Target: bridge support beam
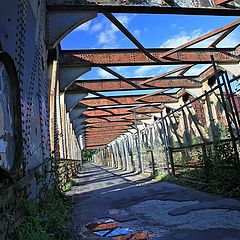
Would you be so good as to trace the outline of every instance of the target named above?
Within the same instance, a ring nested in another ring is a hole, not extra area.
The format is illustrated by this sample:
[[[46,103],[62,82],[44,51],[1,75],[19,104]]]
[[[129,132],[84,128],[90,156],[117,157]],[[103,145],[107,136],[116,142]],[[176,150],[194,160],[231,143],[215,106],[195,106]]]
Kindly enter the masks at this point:
[[[60,91],[64,91],[76,80],[81,76],[91,70],[91,68],[89,67],[72,67],[60,66],[59,71],[60,87]]]
[[[73,30],[82,24],[96,17],[97,17],[97,11],[84,11],[78,10],[66,11],[58,10],[56,11],[48,11],[46,23],[46,41],[48,45],[49,48],[55,48],[60,42],[63,38]]]
[[[65,97],[66,108],[68,112],[81,100],[88,95],[86,94],[88,93],[67,93],[66,92]]]

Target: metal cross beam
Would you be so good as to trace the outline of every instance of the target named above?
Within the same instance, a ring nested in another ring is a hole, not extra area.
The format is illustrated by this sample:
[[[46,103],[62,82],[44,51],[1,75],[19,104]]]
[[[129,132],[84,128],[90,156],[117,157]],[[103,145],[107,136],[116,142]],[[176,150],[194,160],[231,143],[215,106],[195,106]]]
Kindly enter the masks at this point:
[[[105,143],[106,143],[110,141],[110,139],[114,139],[120,134],[115,134],[111,136],[105,138],[104,135],[102,138],[96,139],[91,139],[90,141],[90,139],[86,141],[86,145],[89,145],[91,143],[99,143],[97,144],[102,143],[100,144]]]
[[[86,140],[86,145],[99,144],[105,144],[109,142],[111,138],[112,139],[115,139],[118,135],[119,134],[114,134],[116,135],[108,136],[105,138],[104,136],[100,138],[96,139],[92,138],[93,139]]]
[[[88,110],[84,112],[84,115],[94,117],[99,117],[112,116],[116,116],[120,115],[127,114],[131,113],[132,109],[133,108],[128,108],[124,107],[122,108],[110,108],[109,107],[108,112],[98,109],[100,110]],[[135,110],[138,113],[157,113],[161,111],[163,109],[159,106],[142,106],[144,107],[140,107]]]
[[[107,131],[107,130],[103,132],[99,131],[96,131],[88,129],[86,132],[87,135],[101,135],[101,134],[105,136],[105,135],[109,135],[117,133],[121,133],[127,131],[127,129],[116,129],[109,131]]]
[[[88,116],[87,120],[86,121],[90,119],[91,120],[101,119],[107,122],[117,121],[124,120],[134,120],[133,115],[133,113],[129,112],[125,114],[113,115],[111,116],[107,115],[93,116]],[[147,117],[150,117],[146,114],[148,113],[143,113],[145,114],[138,114],[138,119],[147,119]]]
[[[178,99],[170,94],[162,94],[158,95],[147,97],[143,100],[136,101],[136,99],[144,95],[125,96],[111,97],[112,100],[99,98],[86,98],[80,101],[79,103],[89,107],[111,106],[118,105],[128,105],[144,103],[173,103],[178,101]]]
[[[146,49],[155,57],[162,60],[160,60],[157,62],[151,60],[143,53],[137,49],[108,49],[86,50],[65,50],[61,51],[60,56],[60,64],[68,66],[84,66],[88,67],[107,66],[128,66],[151,65],[169,65],[174,64],[178,65],[181,64],[211,64],[211,54],[217,63],[238,63],[240,59],[238,55],[238,49],[234,48],[193,48],[181,49],[176,52],[175,49],[167,49],[160,48],[158,49]],[[168,57],[160,58],[167,54]],[[172,50],[174,50],[174,53],[169,54]]]
[[[94,91],[98,92],[109,91],[116,91],[135,90],[135,87],[129,84],[124,81],[117,79],[98,79],[94,80],[83,80],[75,81],[73,85],[68,89],[68,92],[75,91]],[[197,88],[202,86],[202,85],[198,80],[196,76],[179,76],[177,77],[166,77],[160,78],[150,82],[149,84],[145,84],[141,86],[143,90],[144,89],[148,89],[169,88],[182,88],[186,87],[191,88]],[[150,79],[148,78],[128,78],[128,80],[134,83],[139,84],[144,81]]]
[[[87,133],[89,130],[89,132],[93,131],[95,132],[108,131],[121,130],[125,130],[131,128],[131,125],[125,125],[117,126],[112,125],[108,126],[96,127],[87,126],[86,129]]]
[[[232,1],[233,0],[215,0],[215,4],[217,5],[221,5],[226,4]]]
[[[105,123],[107,122],[103,123],[92,123],[86,124],[86,127],[98,128],[107,127],[124,126],[132,126],[130,125],[134,124],[134,122],[126,121],[115,121],[117,122]]]
[[[74,0],[70,2],[66,0],[47,0],[47,7],[48,11],[69,11],[90,10],[94,10],[100,13],[147,13],[170,14],[200,15],[226,15],[224,16],[233,15],[239,15],[239,11],[240,1],[238,0],[233,1],[219,0],[202,0],[194,1],[172,0],[130,0],[126,1],[106,0],[98,0],[84,1]],[[227,3],[229,5],[223,5]]]
[[[123,134],[125,133],[118,133],[110,135],[94,136],[86,137],[86,142],[87,144],[92,143],[97,143],[109,141],[110,138],[115,138],[119,135]]]
[[[123,121],[123,120],[125,121],[132,120],[133,122],[134,118],[133,114],[129,115],[125,115],[115,116],[97,117],[88,117],[85,121],[85,122],[90,123],[106,122],[110,122]],[[137,117],[137,119],[142,120],[146,120],[150,118],[152,117],[150,117],[142,114],[138,114]]]
[[[91,140],[96,141],[98,139],[104,139],[115,136],[120,134],[124,134],[124,131],[116,131],[118,132],[108,133],[101,133],[95,134],[97,133],[91,133],[87,134],[85,138],[88,140]]]

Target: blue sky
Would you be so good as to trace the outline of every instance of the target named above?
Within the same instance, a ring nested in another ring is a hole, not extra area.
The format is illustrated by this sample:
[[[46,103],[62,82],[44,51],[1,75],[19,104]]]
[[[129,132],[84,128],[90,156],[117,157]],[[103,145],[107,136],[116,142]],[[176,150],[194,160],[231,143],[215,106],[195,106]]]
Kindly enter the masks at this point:
[[[153,47],[176,47],[208,32],[223,26],[234,21],[237,17],[202,16],[167,15],[147,14],[114,14],[123,25],[140,41],[143,46],[148,48]],[[61,43],[62,49],[83,49],[106,48],[136,48],[103,14],[99,14],[98,17],[80,26],[63,39]],[[126,77],[149,77],[158,75],[162,73],[178,67],[179,66],[138,66],[136,67],[113,67],[112,69]],[[226,47],[236,46],[240,41],[240,27],[239,27],[231,33],[219,46]],[[113,76],[98,68],[93,68],[90,72],[82,76],[80,79],[87,79],[114,78]],[[199,74],[204,68],[204,66],[199,65],[191,69],[188,74]],[[202,47],[206,47],[210,44],[209,39],[195,46]],[[123,92],[125,96],[128,92]]]

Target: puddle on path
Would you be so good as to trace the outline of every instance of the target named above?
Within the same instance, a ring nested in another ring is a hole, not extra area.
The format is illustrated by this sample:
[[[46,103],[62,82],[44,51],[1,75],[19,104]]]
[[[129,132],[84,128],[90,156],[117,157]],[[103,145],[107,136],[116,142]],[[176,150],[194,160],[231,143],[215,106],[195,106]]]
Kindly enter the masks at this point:
[[[150,235],[149,233],[142,231],[144,232],[137,232],[130,228],[126,227],[121,227],[121,223],[117,221],[112,218],[102,218],[104,219],[100,219],[93,223],[87,225],[86,228],[87,228],[92,231],[95,235],[106,238],[107,237],[116,240],[145,240],[149,239]],[[111,214],[117,214],[119,213],[125,215],[128,213],[126,211],[122,212],[124,211],[119,212],[118,210],[113,210],[115,211],[111,211]]]

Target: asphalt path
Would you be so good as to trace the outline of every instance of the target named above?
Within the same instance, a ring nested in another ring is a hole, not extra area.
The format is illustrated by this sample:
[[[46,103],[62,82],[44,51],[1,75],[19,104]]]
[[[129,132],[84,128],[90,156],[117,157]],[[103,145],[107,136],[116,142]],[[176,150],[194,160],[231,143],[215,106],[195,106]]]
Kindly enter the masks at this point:
[[[97,166],[92,164],[86,164],[83,170],[74,181],[74,187],[67,194],[73,203],[73,212],[71,222],[71,226],[79,235],[78,239],[114,239],[114,237],[109,237],[112,231],[126,231],[125,237],[120,238],[115,237],[115,239],[130,239],[134,233],[147,233],[149,237],[145,239],[178,240],[240,240],[240,202],[233,199],[224,198],[167,182],[160,182],[135,173],[125,172],[120,170]],[[102,232],[103,236],[101,237],[97,235],[96,226],[100,229],[102,223],[109,227],[104,221],[115,222],[111,225],[117,224],[113,229]]]

